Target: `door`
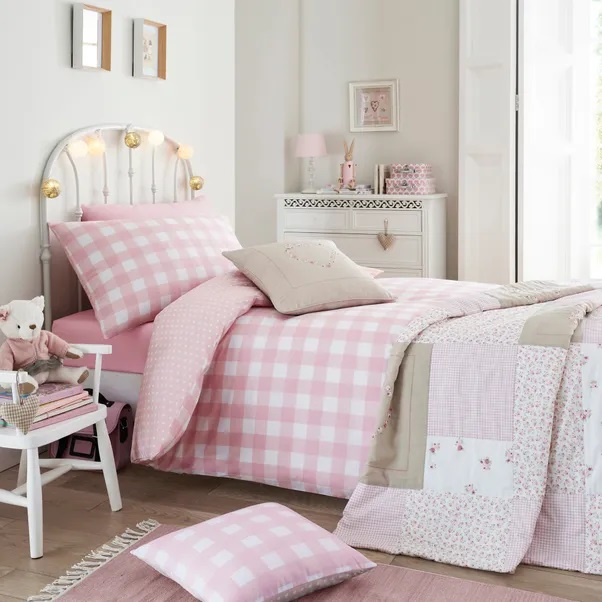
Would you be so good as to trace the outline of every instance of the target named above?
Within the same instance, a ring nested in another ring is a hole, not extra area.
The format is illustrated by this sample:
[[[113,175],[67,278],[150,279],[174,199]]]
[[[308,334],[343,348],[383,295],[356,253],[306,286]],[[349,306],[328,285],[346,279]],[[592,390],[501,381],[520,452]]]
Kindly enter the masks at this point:
[[[588,278],[590,274],[590,232],[592,221],[593,169],[592,135],[595,131],[591,72],[593,53],[591,46],[592,39],[590,31],[595,4],[594,0],[519,0],[520,30],[519,81],[520,102],[518,147],[519,279],[551,279]]]
[[[459,101],[459,279],[503,284],[516,281],[516,112],[517,2],[508,0],[461,0],[460,4]]]

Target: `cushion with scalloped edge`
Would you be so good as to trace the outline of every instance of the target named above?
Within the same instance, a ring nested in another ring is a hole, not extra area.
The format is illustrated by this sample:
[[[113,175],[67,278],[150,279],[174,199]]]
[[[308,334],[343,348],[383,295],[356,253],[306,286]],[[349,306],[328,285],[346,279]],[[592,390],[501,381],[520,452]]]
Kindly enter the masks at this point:
[[[224,252],[225,256],[259,288],[269,297],[277,311],[284,314],[296,315],[325,310],[394,301],[394,297],[365,270],[340,251],[331,240],[304,240],[268,244]]]

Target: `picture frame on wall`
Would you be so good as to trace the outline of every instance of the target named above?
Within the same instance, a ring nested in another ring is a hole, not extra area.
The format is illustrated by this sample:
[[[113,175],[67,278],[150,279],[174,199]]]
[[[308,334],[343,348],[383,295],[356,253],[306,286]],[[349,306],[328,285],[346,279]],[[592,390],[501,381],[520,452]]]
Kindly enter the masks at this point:
[[[72,68],[88,70],[111,70],[112,17],[112,11],[107,9],[82,3],[75,3],[72,10]]]
[[[133,34],[133,76],[138,78],[157,79],[166,79],[167,39],[167,25],[145,19],[139,19],[134,19]]]
[[[392,132],[399,131],[399,81],[395,79],[387,80],[349,82],[349,98],[350,132]]]

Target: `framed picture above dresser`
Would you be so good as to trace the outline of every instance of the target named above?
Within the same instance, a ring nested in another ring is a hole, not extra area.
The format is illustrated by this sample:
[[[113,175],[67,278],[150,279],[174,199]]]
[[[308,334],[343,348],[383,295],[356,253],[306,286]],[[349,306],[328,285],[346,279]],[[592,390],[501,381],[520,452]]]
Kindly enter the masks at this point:
[[[383,270],[382,277],[413,277],[446,278],[446,194],[420,195],[347,195],[341,194],[325,195],[289,193],[276,195],[278,208],[277,231],[278,241],[309,239],[326,239],[334,241],[339,249],[358,264]]]

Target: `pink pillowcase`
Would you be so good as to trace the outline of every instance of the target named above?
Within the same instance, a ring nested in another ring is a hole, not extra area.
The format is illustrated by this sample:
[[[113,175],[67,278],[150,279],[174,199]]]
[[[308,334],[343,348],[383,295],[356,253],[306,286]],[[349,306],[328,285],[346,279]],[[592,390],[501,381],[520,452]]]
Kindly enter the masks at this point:
[[[175,203],[160,203],[154,204],[146,203],[133,205],[103,204],[82,206],[82,221],[102,221],[120,219],[125,219],[136,221],[153,218],[176,217],[197,217],[208,216],[215,217],[219,215],[215,210],[209,200],[204,197],[199,197],[194,200]]]
[[[225,217],[183,217],[179,218],[160,218],[141,221],[118,220],[85,222],[65,222],[51,225],[51,229],[57,237],[88,296],[104,336],[108,338],[133,327],[153,320],[162,309],[188,291],[207,280],[235,269],[230,262],[221,255],[222,251],[240,248],[240,244]]]
[[[277,503],[264,503],[230,513],[166,535],[136,549],[132,553],[161,573],[179,584],[196,598],[204,601],[219,600],[223,602],[280,601],[285,602],[299,598],[314,591],[334,585],[375,567],[374,563],[330,533],[291,510]]]

